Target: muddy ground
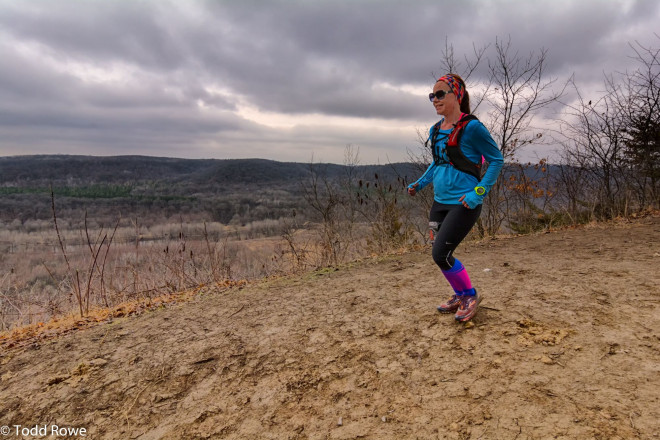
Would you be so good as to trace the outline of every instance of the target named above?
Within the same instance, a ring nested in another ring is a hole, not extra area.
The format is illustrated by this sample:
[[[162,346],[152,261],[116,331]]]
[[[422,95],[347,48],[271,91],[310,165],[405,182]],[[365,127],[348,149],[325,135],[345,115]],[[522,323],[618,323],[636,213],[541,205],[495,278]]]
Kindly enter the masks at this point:
[[[16,438],[14,425],[85,428],[89,439],[609,439],[660,439],[660,218],[648,217],[634,222],[597,225],[542,234],[465,243],[456,251],[485,300],[472,325],[457,324],[451,315],[439,315],[434,308],[451,292],[427,250],[369,260],[300,276],[265,281],[223,292],[208,291],[185,303],[167,306],[139,316],[124,318],[19,348],[4,348],[0,356],[0,425],[10,426],[9,438]]]

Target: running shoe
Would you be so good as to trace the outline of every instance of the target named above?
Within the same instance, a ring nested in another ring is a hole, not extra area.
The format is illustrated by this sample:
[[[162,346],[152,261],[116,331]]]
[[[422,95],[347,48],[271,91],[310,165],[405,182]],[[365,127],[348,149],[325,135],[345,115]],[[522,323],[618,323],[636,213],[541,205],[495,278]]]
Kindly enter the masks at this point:
[[[449,300],[437,307],[437,310],[441,313],[452,313],[458,310],[461,302],[459,295],[454,294]]]
[[[478,309],[479,304],[482,298],[477,294],[473,295],[464,295],[460,297],[460,304],[457,311],[455,315],[455,319],[460,322],[464,322],[468,321],[474,317]]]

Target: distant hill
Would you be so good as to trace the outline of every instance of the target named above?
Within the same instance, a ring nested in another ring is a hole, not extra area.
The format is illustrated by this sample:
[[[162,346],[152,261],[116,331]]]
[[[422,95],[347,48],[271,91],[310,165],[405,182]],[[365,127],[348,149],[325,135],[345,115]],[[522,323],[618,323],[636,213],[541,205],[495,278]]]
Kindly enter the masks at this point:
[[[119,156],[109,157],[54,155],[0,157],[0,220],[5,222],[48,219],[52,217],[50,187],[54,191],[60,216],[70,219],[83,219],[85,212],[97,218],[111,219],[120,215],[131,218],[140,217],[146,222],[155,223],[165,218],[185,218],[244,224],[265,219],[276,219],[290,215],[294,210],[299,213],[310,212],[301,191],[308,183],[313,172],[324,179],[336,182],[350,173],[355,180],[374,181],[377,174],[380,182],[394,183],[398,190],[403,191],[396,178],[402,178],[407,182],[415,181],[426,167],[411,163],[398,163],[383,165],[364,165],[351,168],[339,164],[281,162],[262,159],[185,159],[141,156]],[[533,165],[521,165],[524,173],[533,178],[538,172]],[[519,164],[505,167],[504,174],[520,173]],[[548,165],[549,174],[556,173],[558,168]]]
[[[290,215],[292,211],[303,212],[306,206],[300,190],[310,178],[311,170],[332,182],[348,173],[349,167],[335,164],[288,163],[262,159],[219,160],[215,159],[184,159],[138,156],[97,157],[93,156],[38,155],[31,156],[0,157],[0,220],[5,222],[48,219],[52,217],[50,195],[50,187],[54,191],[60,216],[70,219],[83,219],[85,211],[97,218],[113,219],[120,214],[124,217],[141,217],[144,222],[155,223],[165,218],[182,217],[213,220],[227,223],[233,220],[242,224],[265,219],[274,219]],[[396,181],[397,177],[415,178],[420,173],[413,164],[399,163],[388,165],[374,165],[360,166],[350,171],[360,179],[373,180],[377,173],[381,181]]]
[[[290,163],[261,159],[237,159],[229,160],[207,159],[185,159],[139,156],[116,156],[110,157],[54,155],[0,157],[0,186],[68,185],[123,184],[150,181],[163,181],[172,182],[189,181],[195,183],[250,184],[299,181],[309,175],[311,164],[301,163]],[[357,167],[360,173],[379,173],[385,178],[401,175],[412,175],[416,172],[411,164],[398,163],[389,165],[370,165]],[[346,166],[331,164],[314,164],[315,169],[330,178],[345,174]]]
[[[45,182],[49,181],[57,183],[63,182],[91,184],[102,183],[115,184],[130,181],[173,179],[194,174],[210,168],[214,161],[208,160],[197,160],[177,159],[137,156],[127,156],[105,157],[56,155],[0,157],[0,185],[25,185]]]

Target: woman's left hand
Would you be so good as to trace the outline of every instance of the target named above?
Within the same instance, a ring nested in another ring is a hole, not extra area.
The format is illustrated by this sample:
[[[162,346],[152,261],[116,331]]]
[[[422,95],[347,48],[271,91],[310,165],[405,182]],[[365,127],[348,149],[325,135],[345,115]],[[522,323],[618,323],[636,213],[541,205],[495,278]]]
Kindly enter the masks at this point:
[[[470,193],[463,195],[459,200],[465,208],[470,209],[474,209],[478,207],[484,200],[484,196],[476,194],[476,192],[470,192]]]
[[[462,201],[463,206],[467,208],[467,209],[471,209],[467,202],[465,200],[466,196],[464,194],[459,200],[461,203]]]

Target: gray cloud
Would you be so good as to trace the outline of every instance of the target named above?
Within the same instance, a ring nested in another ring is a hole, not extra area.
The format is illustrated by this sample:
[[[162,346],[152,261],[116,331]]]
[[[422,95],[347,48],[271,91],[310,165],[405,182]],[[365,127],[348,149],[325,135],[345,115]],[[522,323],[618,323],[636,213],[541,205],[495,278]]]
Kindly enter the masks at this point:
[[[530,2],[491,1],[295,0],[255,1],[206,0],[125,2],[117,1],[32,0],[28,2],[0,1],[0,154],[36,153],[131,154],[171,155],[185,157],[259,157],[307,161],[315,149],[322,151],[325,160],[340,161],[346,143],[361,145],[367,162],[405,159],[405,149],[417,141],[416,127],[424,130],[436,117],[422,93],[444,69],[440,56],[447,40],[453,45],[457,59],[472,53],[473,45],[489,48],[491,58],[495,40],[511,41],[512,51],[522,57],[548,48],[547,75],[563,82],[574,73],[578,81],[595,90],[605,72],[625,69],[630,63],[628,44],[633,41],[658,45],[654,33],[660,14],[660,4],[651,1],[549,0]],[[486,77],[489,65],[484,61],[471,79],[473,85]],[[267,120],[273,113],[288,118],[287,128]],[[344,125],[324,119],[337,117],[362,121]],[[244,110],[246,105],[263,113],[254,120]],[[421,93],[411,93],[409,87],[416,87]]]

